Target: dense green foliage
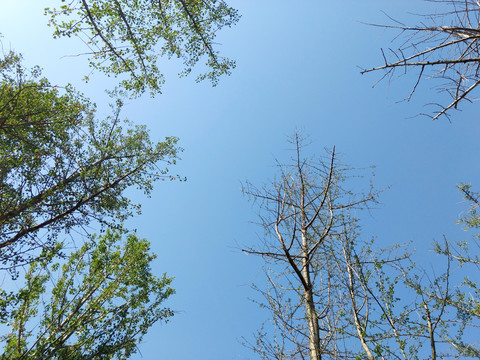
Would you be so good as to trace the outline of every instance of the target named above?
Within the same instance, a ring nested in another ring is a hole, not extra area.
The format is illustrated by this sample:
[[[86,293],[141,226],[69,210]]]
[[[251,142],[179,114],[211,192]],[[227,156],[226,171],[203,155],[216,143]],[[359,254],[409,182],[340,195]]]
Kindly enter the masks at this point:
[[[121,99],[112,108],[112,115],[102,120],[95,118],[95,106],[69,86],[60,89],[42,78],[38,68],[28,71],[22,67],[20,56],[9,52],[0,61],[0,263],[16,277],[18,266],[30,264],[23,287],[17,292],[0,291],[0,323],[10,329],[0,340],[5,347],[2,359],[85,359],[126,359],[136,351],[136,346],[150,326],[174,314],[161,304],[174,291],[169,287],[171,280],[165,276],[158,278],[152,274],[150,263],[156,257],[149,253],[149,243],[130,233],[123,242],[123,221],[135,212],[140,212],[140,205],[132,203],[125,193],[125,189],[134,186],[149,196],[154,181],[167,176],[167,169],[158,168],[158,162],[175,163],[178,150],[176,138],[170,137],[159,143],[152,142],[145,127],[120,120]],[[70,252],[66,237],[75,233],[88,240],[76,251]],[[90,236],[86,230],[89,225],[101,229],[103,236]]]
[[[80,36],[89,49],[90,64],[93,68],[115,76],[126,74],[130,77],[122,80],[121,85],[136,96],[148,89],[152,95],[161,91],[161,86],[164,81],[164,76],[158,66],[158,61],[162,56],[182,58],[184,69],[180,75],[187,75],[200,60],[205,59],[208,71],[198,76],[197,80],[209,79],[215,85],[221,75],[228,74],[235,65],[234,61],[220,56],[215,42],[216,32],[226,26],[229,27],[237,22],[239,18],[237,11],[226,5],[225,1],[207,0],[75,0],[67,2],[62,0],[65,4],[57,8],[46,8],[46,13],[51,16],[50,25],[55,28],[54,37]]]
[[[174,291],[170,288],[171,279],[165,276],[158,278],[151,273],[150,262],[156,257],[149,253],[149,243],[133,234],[129,235],[123,241],[120,232],[107,231],[102,237],[93,236],[79,249],[70,255],[67,262],[62,264],[51,262],[51,258],[32,263],[25,277],[27,283],[18,293],[9,295],[7,316],[2,320],[9,325],[10,331],[0,339],[6,345],[1,359],[56,359],[60,360],[77,359],[125,359],[136,352],[136,345],[152,324],[160,320],[166,320],[174,313],[161,305]]]
[[[167,170],[158,170],[158,161],[174,162],[178,152],[177,139],[172,136],[157,144],[151,141],[145,126],[134,126],[126,121],[123,130],[120,118],[121,100],[113,107],[111,116],[99,121],[95,116],[95,108],[89,101],[69,87],[60,90],[39,76],[38,68],[30,73],[23,69],[18,56],[11,53],[0,61],[0,260],[4,268],[10,268],[30,261],[35,254],[35,249],[53,246],[58,234],[86,226],[92,221],[114,227],[140,208],[124,195],[125,188],[135,186],[149,195],[152,188],[152,182],[166,175]]]
[[[27,71],[21,64],[21,57],[11,52],[0,58],[0,256],[1,268],[10,270],[15,279],[19,266],[29,265],[24,284],[18,292],[0,291],[0,323],[10,331],[0,338],[4,348],[2,359],[126,359],[136,352],[136,346],[150,326],[174,314],[161,303],[174,292],[170,287],[171,278],[152,275],[150,264],[155,257],[149,253],[149,243],[133,234],[127,234],[122,221],[141,209],[124,194],[132,185],[149,196],[154,181],[168,176],[166,168],[159,168],[159,162],[175,164],[179,149],[175,136],[158,143],[151,142],[147,129],[120,119],[122,101],[117,98],[110,117],[97,119],[94,105],[70,86],[60,88],[42,77],[38,67]],[[238,21],[238,13],[221,1],[174,0],[170,1],[82,0],[66,2],[57,9],[46,8],[55,37],[79,35],[90,50],[90,66],[108,75],[120,76],[120,84],[131,95],[139,95],[148,89],[152,95],[160,91],[165,78],[159,70],[159,59],[177,57],[183,61],[182,76],[189,74],[199,61],[204,60],[208,71],[197,76],[197,80],[209,79],[215,85],[221,75],[228,74],[235,65],[234,61],[221,57],[214,42],[217,31]],[[81,235],[83,246],[72,253],[65,238],[76,233]],[[86,226],[101,229],[102,236],[90,236]]]

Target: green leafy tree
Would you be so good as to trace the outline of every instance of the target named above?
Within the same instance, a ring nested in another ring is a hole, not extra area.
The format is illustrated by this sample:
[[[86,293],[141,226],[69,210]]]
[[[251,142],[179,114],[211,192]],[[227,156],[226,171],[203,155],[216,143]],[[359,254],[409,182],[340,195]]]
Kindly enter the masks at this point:
[[[95,107],[86,99],[71,88],[59,89],[40,76],[38,68],[30,72],[22,68],[19,56],[9,52],[0,62],[0,261],[4,268],[10,268],[27,263],[38,255],[37,249],[54,248],[58,234],[82,229],[91,222],[115,228],[129,216],[140,211],[140,206],[132,203],[124,193],[128,187],[135,186],[148,195],[152,189],[152,182],[166,176],[167,170],[158,168],[159,161],[174,163],[179,150],[176,138],[170,137],[159,143],[152,143],[144,126],[134,126],[128,122],[120,120],[121,100],[112,108],[112,115],[103,120],[95,118]]]
[[[103,236],[93,236],[79,249],[71,254],[65,263],[53,263],[50,252],[43,260],[32,263],[25,277],[27,284],[16,294],[2,294],[4,298],[9,298],[7,316],[3,316],[2,323],[9,326],[9,332],[0,338],[5,347],[1,359],[57,359],[61,360],[80,359],[126,359],[136,352],[136,347],[150,326],[159,321],[166,321],[174,314],[162,304],[174,291],[169,287],[172,280],[164,275],[159,278],[152,274],[150,263],[156,257],[149,253],[149,243],[144,239],[139,239],[135,234],[129,234],[123,241],[121,232],[108,230]]]
[[[480,245],[479,241],[480,217],[478,211],[480,204],[480,194],[472,189],[471,184],[462,184],[458,186],[470,208],[465,215],[460,219],[459,224],[464,225],[466,232],[472,233],[472,239],[464,240],[453,243],[444,239],[443,243],[438,242],[434,243],[434,250],[445,257],[447,262],[447,272],[438,278],[437,282],[443,284],[444,291],[438,291],[439,285],[419,287],[418,282],[411,281],[414,285],[415,289],[439,308],[445,307],[452,315],[450,320],[452,324],[449,332],[443,336],[445,341],[452,345],[458,354],[463,357],[480,358],[480,344],[478,340],[478,329],[480,325],[480,288],[478,284],[480,280],[479,274],[480,266]],[[456,273],[451,272],[450,268],[454,268]]]
[[[225,27],[230,27],[238,21],[239,14],[222,0],[141,0],[137,1],[117,0],[75,0],[67,2],[62,0],[63,5],[58,8],[46,8],[46,13],[51,17],[50,24],[54,29],[54,37],[64,37],[79,36],[89,48],[89,61],[92,68],[116,76],[125,74],[129,77],[121,81],[122,86],[136,96],[148,89],[152,95],[160,91],[165,78],[158,66],[160,57],[179,58],[183,61],[184,69],[180,75],[188,75],[199,61],[204,61],[208,70],[198,76],[197,80],[209,79],[215,85],[222,74],[229,74],[235,65],[234,61],[220,56],[215,39],[217,31]]]

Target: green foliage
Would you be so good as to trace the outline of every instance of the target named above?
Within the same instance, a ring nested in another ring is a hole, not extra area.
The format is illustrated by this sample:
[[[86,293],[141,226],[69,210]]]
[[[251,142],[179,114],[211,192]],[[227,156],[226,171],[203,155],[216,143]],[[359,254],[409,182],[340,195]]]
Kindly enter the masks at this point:
[[[466,229],[480,229],[480,214],[478,213],[478,209],[480,205],[479,193],[473,191],[470,184],[461,184],[457,187],[463,195],[465,200],[469,202],[470,205],[468,213],[458,222],[465,225]]]
[[[158,67],[158,59],[165,56],[179,58],[183,61],[184,69],[180,75],[184,76],[190,73],[195,65],[202,59],[206,60],[205,65],[210,69],[197,77],[197,81],[208,79],[215,85],[221,75],[228,74],[235,66],[235,62],[219,55],[214,42],[217,31],[226,26],[230,27],[238,21],[239,17],[237,11],[226,5],[225,1],[217,0],[75,0],[67,4],[62,0],[64,4],[57,8],[46,8],[45,13],[51,17],[49,24],[55,29],[53,37],[63,37],[80,36],[89,48],[89,61],[92,68],[116,76],[127,74],[130,78],[121,80],[121,85],[136,96],[148,89],[152,95],[160,92],[165,77]]]
[[[434,243],[434,249],[437,253],[445,256],[448,262],[458,266],[455,279],[448,273],[441,280],[447,290],[442,297],[435,292],[423,290],[439,306],[445,306],[452,309],[455,315],[452,321],[457,325],[450,331],[444,335],[447,341],[453,346],[460,356],[480,358],[480,348],[476,339],[471,338],[471,330],[480,327],[480,288],[478,284],[480,280],[479,276],[480,264],[480,244],[478,240],[480,236],[476,230],[480,229],[480,215],[478,211],[480,193],[473,191],[470,184],[460,184],[458,187],[469,207],[467,212],[458,222],[464,225],[466,230],[473,230],[472,239],[452,243],[445,239],[443,243]]]
[[[177,138],[169,137],[159,143],[152,143],[145,126],[134,126],[127,121],[119,120],[122,103],[119,99],[112,109],[112,115],[103,120],[95,119],[95,107],[85,98],[70,87],[60,89],[41,77],[38,69],[28,72],[21,65],[19,56],[9,52],[0,62],[0,261],[5,269],[27,263],[39,254],[34,250],[53,246],[59,233],[85,226],[94,221],[104,226],[115,227],[133,213],[140,211],[140,206],[132,203],[124,194],[125,189],[133,185],[148,195],[152,189],[152,182],[167,175],[167,170],[158,169],[158,161],[174,163],[178,153]]]
[[[22,289],[16,292],[0,291],[0,324],[10,330],[0,338],[4,351],[0,359],[126,359],[136,352],[136,346],[150,327],[159,320],[165,321],[174,313],[161,305],[174,291],[170,288],[171,278],[153,276],[150,265],[155,256],[149,253],[149,243],[123,228],[124,220],[142,209],[124,194],[132,186],[149,195],[156,180],[173,177],[158,163],[175,164],[179,149],[175,136],[158,143],[151,141],[147,129],[119,119],[123,104],[120,98],[111,106],[112,114],[104,119],[97,119],[95,105],[70,86],[58,87],[42,77],[39,67],[27,71],[21,64],[21,56],[11,52],[0,58],[0,269],[9,269],[15,277],[19,266],[30,264]],[[221,1],[133,1],[75,0],[57,9],[46,9],[55,30],[54,37],[84,35],[91,52],[90,66],[113,76],[128,75],[130,79],[121,81],[122,87],[134,95],[142,94],[148,87],[152,95],[159,92],[164,79],[156,65],[160,56],[180,57],[186,66],[182,75],[187,75],[201,58],[206,58],[209,71],[197,79],[209,78],[215,85],[221,75],[229,72],[235,65],[233,61],[220,57],[213,46],[216,31],[237,21],[239,15]],[[81,248],[71,253],[59,237],[76,231],[88,236]],[[84,229],[94,224],[103,236],[89,236]]]
[[[150,263],[156,257],[149,253],[149,243],[144,239],[139,239],[135,234],[129,234],[123,241],[120,231],[109,231],[102,236],[93,236],[81,248],[70,255],[67,262],[52,264],[51,259],[34,262],[25,277],[26,285],[10,301],[6,317],[1,320],[10,327],[10,331],[0,339],[5,345],[3,359],[113,359],[128,359],[136,350],[136,345],[151,326],[159,320],[165,321],[174,313],[161,305],[174,292],[170,287],[171,279],[164,275],[159,279],[152,274]]]

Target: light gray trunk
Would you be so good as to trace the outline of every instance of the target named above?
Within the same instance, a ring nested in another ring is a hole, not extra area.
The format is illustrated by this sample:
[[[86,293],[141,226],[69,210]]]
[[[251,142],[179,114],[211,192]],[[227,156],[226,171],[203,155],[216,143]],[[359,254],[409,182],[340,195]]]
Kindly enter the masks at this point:
[[[310,277],[310,266],[308,254],[308,246],[306,233],[302,230],[302,243],[304,251],[302,273],[307,286],[304,290],[304,298],[309,331],[309,344],[310,360],[321,360],[321,354],[319,328],[317,314],[313,297],[313,288]]]
[[[369,360],[374,360],[374,357],[367,344],[365,338],[364,333],[364,329],[361,324],[361,322],[359,318],[357,305],[354,292],[354,276],[353,272],[351,268],[351,263],[349,255],[344,248],[345,260],[346,258],[347,271],[349,279],[349,289],[350,297],[352,305],[352,310],[354,317],[355,325],[359,339],[364,350]]]

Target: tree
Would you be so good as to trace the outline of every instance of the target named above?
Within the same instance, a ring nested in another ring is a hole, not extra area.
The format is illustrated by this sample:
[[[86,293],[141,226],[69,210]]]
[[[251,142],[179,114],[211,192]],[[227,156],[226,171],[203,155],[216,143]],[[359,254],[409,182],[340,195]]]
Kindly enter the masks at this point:
[[[466,356],[479,356],[477,337],[471,335],[480,324],[477,281],[475,273],[464,279],[457,275],[463,268],[453,268],[455,263],[479,267],[478,257],[467,251],[464,243],[460,243],[461,253],[448,241],[435,247],[437,253],[445,255],[440,271],[423,270],[428,266],[423,255],[419,264],[415,262],[415,255],[406,246],[378,247],[374,239],[368,240],[362,235],[358,216],[361,209],[366,209],[377,201],[378,193],[371,188],[365,193],[349,190],[357,188],[352,180],[359,177],[358,171],[341,164],[333,149],[329,154],[329,161],[302,157],[302,140],[297,134],[293,140],[295,155],[290,165],[279,164],[279,178],[261,190],[248,183],[243,191],[260,205],[260,224],[265,230],[263,246],[244,249],[245,253],[263,256],[265,260],[265,273],[266,285],[253,287],[263,298],[257,302],[271,314],[270,320],[255,334],[254,341],[244,341],[262,360],[311,359],[445,359]],[[465,221],[478,227],[478,217],[474,211]]]
[[[411,98],[420,82],[426,78],[434,78],[441,82],[438,90],[447,94],[449,102],[436,104],[439,108],[431,118],[436,119],[444,115],[450,120],[451,110],[457,108],[462,101],[475,101],[474,93],[480,83],[479,71],[480,59],[478,44],[479,36],[480,5],[478,1],[469,0],[461,1],[451,0],[447,1],[431,0],[441,9],[440,13],[424,16],[421,24],[417,26],[408,26],[397,21],[395,26],[380,26],[397,30],[407,37],[396,50],[391,50],[388,59],[383,50],[384,65],[362,71],[362,73],[381,70],[385,71],[384,77],[392,77],[396,70],[418,70],[417,80],[407,100]],[[422,317],[424,333],[428,337],[431,359],[450,358],[480,357],[480,347],[478,343],[478,328],[480,324],[480,304],[477,299],[480,295],[478,272],[480,262],[478,254],[478,233],[473,235],[473,240],[465,240],[453,242],[446,238],[441,242],[434,242],[434,251],[445,259],[444,270],[440,275],[422,269],[425,265],[412,265],[406,268],[398,267],[407,289],[414,292],[410,294],[414,300],[411,309],[424,309]],[[480,221],[478,216],[479,194],[471,189],[471,185],[462,184],[459,187],[465,198],[471,204],[470,211],[459,222],[465,225],[466,230],[478,230]]]
[[[479,240],[480,218],[478,211],[480,194],[472,189],[471,184],[462,184],[457,186],[470,207],[466,214],[459,220],[459,224],[463,224],[466,231],[474,230],[471,240],[463,240],[452,243],[446,239],[442,242],[435,242],[434,247],[435,252],[445,257],[448,265],[447,271],[440,279],[444,284],[445,291],[440,292],[431,287],[420,287],[418,282],[411,281],[416,291],[432,301],[437,307],[441,306],[451,309],[452,316],[450,320],[452,324],[452,328],[444,338],[455,349],[459,356],[464,357],[480,358],[480,345],[478,341],[478,336],[470,336],[477,333],[480,326],[480,289],[478,285],[480,265],[480,247]],[[456,265],[456,270],[458,274],[454,277],[448,270],[452,265]]]
[[[11,310],[2,319],[2,323],[9,326],[10,331],[0,339],[4,345],[3,359],[113,359],[126,359],[136,352],[136,344],[140,342],[149,327],[158,321],[166,321],[174,313],[163,306],[163,302],[174,292],[170,287],[172,279],[165,276],[158,278],[152,274],[150,263],[156,257],[149,253],[149,242],[130,233],[123,242],[121,232],[110,230],[100,237],[94,236],[79,249],[71,254],[66,262],[52,264],[51,252],[40,261],[32,263],[25,277],[27,283],[17,294],[6,294],[3,290],[2,299],[8,299],[8,304],[2,304]]]
[[[184,76],[189,74],[194,66],[202,59],[206,59],[205,65],[210,69],[197,77],[197,81],[208,79],[215,85],[221,75],[228,74],[235,66],[235,62],[219,55],[215,41],[216,34],[221,28],[233,26],[239,19],[237,11],[227,5],[224,1],[210,0],[142,0],[138,1],[116,0],[74,0],[67,3],[63,0],[59,8],[46,8],[45,12],[51,17],[49,23],[54,29],[54,37],[64,37],[79,36],[88,48],[89,61],[92,68],[115,76],[126,75],[130,78],[121,80],[121,85],[136,96],[148,89],[152,95],[159,92],[164,81],[164,76],[158,68],[158,59],[164,56],[181,58],[185,67],[180,75]]]
[[[168,137],[162,142],[152,143],[145,127],[119,120],[123,101],[119,98],[112,107],[112,115],[103,120],[95,118],[95,106],[70,86],[61,88],[42,78],[38,67],[28,71],[21,66],[21,57],[11,52],[0,58],[0,263],[16,277],[18,267],[30,264],[23,288],[15,294],[0,290],[0,323],[10,327],[10,332],[0,338],[5,345],[2,358],[37,359],[126,359],[136,351],[136,345],[154,322],[168,319],[173,313],[161,305],[173,292],[168,277],[156,278],[150,270],[149,243],[129,233],[122,248],[119,241],[128,232],[122,225],[125,219],[141,209],[125,195],[125,189],[135,186],[149,196],[154,182],[162,178],[176,179],[158,165],[160,161],[175,165],[179,149],[176,137]],[[114,94],[140,95],[148,88],[152,95],[160,91],[165,77],[159,72],[158,63],[161,56],[182,58],[184,65],[182,76],[189,74],[200,60],[206,59],[207,72],[198,76],[197,80],[209,79],[215,85],[222,74],[229,74],[236,62],[220,56],[214,41],[217,31],[238,21],[238,13],[220,0],[133,1],[75,0],[54,9],[46,8],[55,37],[79,35],[88,47],[91,67],[109,75],[120,76],[123,90]],[[61,237],[78,231],[87,239],[81,248],[70,253]],[[104,235],[92,237],[87,229],[93,225]]]
[[[145,127],[132,125],[125,121],[126,129],[122,129],[120,115],[122,104],[119,99],[113,109],[113,115],[103,120],[95,119],[95,107],[85,98],[69,87],[61,90],[41,77],[38,68],[30,72],[22,68],[19,55],[8,53],[0,62],[0,261],[4,269],[14,269],[19,265],[26,264],[39,255],[38,249],[54,248],[59,234],[83,229],[92,221],[104,227],[119,228],[119,224],[134,212],[140,210],[140,206],[132,203],[123,191],[133,185],[148,195],[152,188],[152,182],[167,175],[167,170],[158,168],[158,162],[175,163],[179,149],[176,138],[170,137],[155,145],[151,140]]]
[[[252,347],[264,358],[308,358],[318,360],[328,354],[337,353],[338,323],[347,294],[341,292],[337,286],[338,275],[335,262],[330,259],[331,253],[335,254],[339,245],[335,240],[342,235],[343,231],[355,223],[355,219],[349,216],[349,211],[366,208],[376,201],[377,193],[370,188],[367,194],[357,196],[342,186],[347,176],[348,170],[339,163],[335,153],[335,147],[330,153],[328,162],[321,160],[317,163],[302,157],[302,139],[297,133],[291,142],[295,148],[295,156],[291,165],[279,165],[280,178],[263,189],[259,189],[248,183],[244,188],[244,193],[259,202],[261,211],[261,224],[265,231],[266,237],[262,249],[253,248],[245,249],[245,253],[261,255],[268,262],[279,264],[277,269],[267,269],[268,290],[264,291],[260,290],[267,300],[264,306],[274,314],[275,330],[279,332],[279,340],[272,343],[266,341],[261,331],[257,339],[257,346]]]
[[[442,9],[440,13],[422,16],[422,22],[415,26],[408,26],[395,20],[396,24],[392,26],[382,25],[376,25],[384,28],[397,30],[401,33],[394,38],[402,42],[395,50],[389,49],[388,55],[382,50],[384,64],[380,66],[363,70],[362,74],[374,71],[385,71],[384,77],[392,78],[397,70],[404,72],[417,70],[417,79],[407,100],[410,100],[420,82],[425,79],[436,79],[440,82],[436,89],[442,93],[446,93],[449,100],[445,103],[433,103],[438,108],[431,117],[435,120],[442,116],[450,117],[451,109],[457,109],[460,102],[474,100],[473,94],[480,83],[480,50],[479,46],[480,32],[478,27],[480,16],[480,4],[475,0],[432,0],[436,7]]]

